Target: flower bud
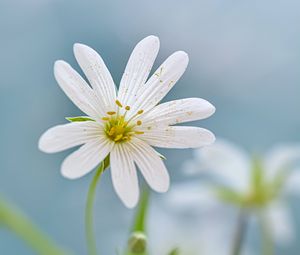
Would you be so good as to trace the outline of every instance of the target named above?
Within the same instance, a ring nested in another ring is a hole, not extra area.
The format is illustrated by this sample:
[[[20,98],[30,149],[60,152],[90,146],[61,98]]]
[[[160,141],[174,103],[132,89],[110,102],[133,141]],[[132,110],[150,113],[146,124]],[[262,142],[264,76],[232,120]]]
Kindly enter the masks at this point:
[[[133,254],[142,254],[146,251],[147,243],[147,239],[146,235],[142,232],[133,232],[131,236],[128,241],[128,250]]]

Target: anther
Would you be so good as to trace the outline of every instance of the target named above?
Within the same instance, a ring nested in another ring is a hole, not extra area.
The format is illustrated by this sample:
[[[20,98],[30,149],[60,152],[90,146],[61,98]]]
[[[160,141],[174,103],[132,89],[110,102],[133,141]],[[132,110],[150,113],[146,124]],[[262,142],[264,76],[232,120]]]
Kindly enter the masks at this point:
[[[102,120],[107,121],[109,120],[109,117],[103,117]]]
[[[139,126],[142,124],[142,121],[139,120],[135,123]]]
[[[109,115],[113,115],[117,113],[114,111],[110,111],[106,113]]]
[[[109,132],[108,135],[111,136],[115,133],[115,129],[117,128],[113,127],[112,127]]]
[[[141,114],[145,111],[144,110],[140,110],[136,113]]]
[[[115,102],[121,109],[123,106],[119,100],[116,100]]]
[[[130,110],[130,106],[126,106],[125,108],[128,112]]]
[[[114,140],[115,141],[117,142],[118,141],[122,139],[123,135],[124,134],[120,134],[116,136]]]
[[[135,131],[135,134],[144,134],[144,132],[140,131]]]

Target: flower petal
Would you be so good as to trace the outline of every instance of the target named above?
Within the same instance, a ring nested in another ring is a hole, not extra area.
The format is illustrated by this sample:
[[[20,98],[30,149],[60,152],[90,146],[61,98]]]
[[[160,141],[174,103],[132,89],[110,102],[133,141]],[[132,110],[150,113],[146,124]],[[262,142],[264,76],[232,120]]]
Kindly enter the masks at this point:
[[[159,41],[158,37],[154,36],[148,36],[138,43],[134,49],[130,57],[120,83],[118,98],[122,104],[127,105],[133,105],[137,98],[137,92],[140,87],[145,84],[151,70],[159,49]]]
[[[116,192],[120,198],[127,207],[132,208],[137,204],[139,196],[139,191],[137,174],[133,159],[129,152],[123,144],[116,145],[110,154],[111,169],[111,173],[113,185]]]
[[[40,150],[48,153],[52,153],[62,151],[67,149],[90,141],[98,138],[96,137],[101,137],[100,128],[99,130],[100,125],[96,122],[88,121],[83,122],[75,122],[56,126],[49,129],[40,137],[39,142],[39,146],[38,144]]]
[[[61,88],[70,99],[77,107],[88,115],[95,118],[102,116],[104,112],[102,104],[98,102],[95,94],[91,88],[79,74],[67,63],[61,60],[55,62],[54,69],[54,74],[57,81]]]
[[[285,171],[290,170],[294,167],[296,162],[300,162],[300,145],[298,144],[283,144],[275,147],[266,155],[264,162],[265,172],[268,178],[272,179],[273,178],[281,171]]]
[[[70,179],[74,179],[79,178],[90,172],[92,170],[102,161],[104,160],[111,150],[113,146],[113,144],[109,142],[106,138],[101,138],[87,143],[82,146],[77,150],[68,156],[62,163],[61,172],[63,176]]]
[[[270,232],[270,234],[271,232],[275,241],[281,244],[288,244],[293,240],[295,236],[294,229],[294,225],[291,214],[286,205],[278,202],[275,202],[268,208],[266,218],[269,222]]]
[[[289,193],[290,194],[296,195],[300,195],[300,169],[296,170],[291,171],[288,176],[287,179],[286,184],[285,182],[284,188],[285,192]]]
[[[145,85],[141,87],[139,91],[138,90],[137,100],[133,107],[134,110],[143,110],[146,112],[151,109],[160,102],[161,99],[169,92],[176,82],[177,82],[184,72],[187,66],[188,62],[188,55],[182,51],[178,51],[171,55],[156,71],[150,78]]]
[[[103,102],[106,108],[106,111],[112,111],[111,107],[115,107],[116,91],[115,85],[110,73],[100,55],[96,51],[89,47],[85,45],[76,43],[74,46],[74,54],[76,59],[86,76],[93,88],[99,100]]]
[[[137,138],[132,138],[129,144],[132,154],[134,160],[144,177],[147,182],[152,189],[158,192],[165,192],[168,190],[170,181],[168,172],[162,160],[151,146]]]
[[[237,146],[225,140],[218,139],[214,144],[195,151],[195,162],[196,166],[199,170],[203,172],[205,171],[210,174],[216,179],[229,186],[239,191],[244,192],[248,192],[249,185],[251,164],[249,159],[247,153]]]
[[[215,112],[215,108],[212,104],[205,100],[200,98],[188,98],[186,99],[176,100],[164,103],[159,105],[155,107],[143,117],[143,125],[173,125],[179,123],[204,119],[210,116]]]
[[[215,141],[215,136],[209,130],[197,127],[179,126],[172,126],[168,127],[162,128],[157,128],[152,130],[148,130],[143,134],[139,137],[144,140],[148,143],[153,146],[167,148],[196,148],[211,144]]]

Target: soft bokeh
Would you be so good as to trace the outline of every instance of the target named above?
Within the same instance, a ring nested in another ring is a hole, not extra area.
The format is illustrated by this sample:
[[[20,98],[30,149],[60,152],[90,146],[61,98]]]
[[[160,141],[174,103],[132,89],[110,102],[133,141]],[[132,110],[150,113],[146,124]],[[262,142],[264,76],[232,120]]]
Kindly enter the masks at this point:
[[[112,73],[116,83],[118,83],[131,50],[140,39],[151,34],[160,36],[161,47],[156,66],[175,50],[184,50],[190,55],[190,63],[187,72],[170,93],[168,99],[194,96],[207,99],[216,106],[217,112],[213,117],[198,124],[213,130],[215,134],[232,140],[257,153],[261,152],[275,143],[300,141],[300,118],[297,111],[300,107],[300,2],[295,0],[267,0],[239,1],[233,0],[155,1],[136,1],[132,0],[114,1],[38,0],[16,1],[0,0],[0,73],[1,140],[0,149],[0,192],[24,210],[50,235],[61,244],[74,250],[78,254],[85,254],[83,211],[86,194],[91,175],[76,181],[64,180],[59,171],[61,161],[68,152],[48,156],[38,151],[37,142],[41,133],[54,124],[65,123],[64,116],[75,116],[80,114],[56,84],[53,74],[53,62],[58,59],[65,59],[79,70],[72,53],[72,43],[80,42],[90,45],[101,54]],[[96,208],[96,232],[102,254],[113,254],[125,241],[133,212],[122,205],[113,191],[108,171],[104,176],[98,189]],[[183,161],[193,155],[190,150],[162,151],[174,182],[183,181],[181,166]],[[0,253],[29,255],[33,253],[14,235],[0,229]],[[299,249],[300,233],[300,210],[295,201],[291,201],[298,235],[296,240],[288,247],[280,248],[278,254],[296,254]]]

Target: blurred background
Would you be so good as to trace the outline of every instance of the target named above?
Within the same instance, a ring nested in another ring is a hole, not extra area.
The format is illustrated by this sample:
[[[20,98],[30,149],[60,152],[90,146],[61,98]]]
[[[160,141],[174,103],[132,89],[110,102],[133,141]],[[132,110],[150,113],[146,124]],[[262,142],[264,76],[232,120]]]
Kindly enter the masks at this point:
[[[295,0],[203,0],[187,1],[165,0],[140,1],[128,0],[119,1],[35,0],[0,0],[0,106],[1,110],[0,177],[0,193],[12,201],[34,219],[36,223],[60,244],[73,250],[78,254],[85,254],[84,227],[84,210],[86,194],[92,174],[75,181],[66,180],[60,174],[60,163],[70,151],[51,155],[44,154],[37,149],[38,138],[48,127],[65,122],[64,116],[76,116],[81,114],[59,88],[53,76],[53,62],[58,59],[63,59],[79,70],[72,53],[72,45],[76,42],[85,43],[99,52],[111,71],[116,84],[118,84],[130,53],[137,42],[151,33],[160,37],[161,47],[155,67],[176,50],[184,50],[190,55],[190,63],[186,72],[165,100],[187,97],[202,97],[213,103],[218,110],[212,118],[195,124],[211,130],[218,136],[227,138],[243,146],[250,152],[260,153],[279,142],[300,142],[300,2]],[[123,207],[113,190],[108,171],[98,187],[96,207],[96,234],[102,254],[114,254],[117,247],[122,247],[126,239],[134,211]],[[168,159],[166,163],[174,183],[184,181],[182,166],[184,160],[192,157],[192,150],[160,150]],[[0,253],[29,255],[33,252],[11,233],[0,228]],[[288,247],[278,247],[278,254],[298,254],[300,247],[300,208],[296,200],[291,199],[291,204],[298,236]],[[154,195],[153,199],[159,199],[164,195]]]

